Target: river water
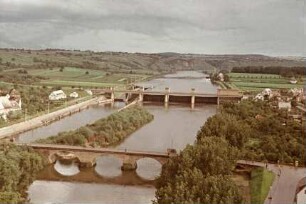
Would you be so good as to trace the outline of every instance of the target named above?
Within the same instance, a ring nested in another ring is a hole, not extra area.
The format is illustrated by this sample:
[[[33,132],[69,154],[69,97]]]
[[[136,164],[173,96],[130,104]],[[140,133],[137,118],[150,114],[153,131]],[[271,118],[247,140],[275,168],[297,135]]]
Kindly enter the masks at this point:
[[[54,166],[49,166],[40,174],[38,179],[30,187],[28,193],[32,203],[42,204],[43,203],[150,203],[154,198],[155,189],[152,180],[158,176],[162,167],[157,161],[147,158],[142,159],[137,162],[138,167],[136,172],[122,172],[120,169],[122,161],[109,156],[105,156],[97,158],[97,164],[95,168],[87,169],[79,169],[75,163],[65,164],[58,161]],[[164,106],[164,104],[154,104],[146,103],[142,105],[154,115],[154,120],[131,135],[115,148],[124,149],[150,151],[165,151],[169,148],[182,149],[188,144],[192,144],[195,140],[196,134],[199,129],[208,118],[216,113],[216,105],[196,105],[193,109],[188,105],[169,104],[169,106]],[[39,138],[44,138],[62,131],[74,129],[80,126],[106,116],[123,105],[117,103],[115,106],[93,107],[45,127],[20,135],[19,141],[30,142]],[[167,87],[170,87],[171,91],[189,91],[193,88],[200,92],[215,93],[217,88],[206,79],[204,74],[193,71],[187,71],[165,76],[142,84],[152,86],[154,90],[163,90]]]

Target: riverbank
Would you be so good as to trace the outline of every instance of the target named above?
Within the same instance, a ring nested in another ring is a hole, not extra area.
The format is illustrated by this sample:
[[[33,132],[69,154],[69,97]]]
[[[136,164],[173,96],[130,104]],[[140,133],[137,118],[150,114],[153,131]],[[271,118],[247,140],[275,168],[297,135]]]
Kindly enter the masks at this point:
[[[92,98],[88,100],[68,107],[60,110],[34,118],[26,121],[9,126],[0,129],[0,139],[11,138],[17,136],[17,135],[22,133],[42,126],[47,125],[64,117],[69,116],[74,113],[79,112],[87,108],[92,105],[97,104],[105,103],[109,103],[113,102],[111,100],[107,100],[101,97],[96,97],[98,98]]]

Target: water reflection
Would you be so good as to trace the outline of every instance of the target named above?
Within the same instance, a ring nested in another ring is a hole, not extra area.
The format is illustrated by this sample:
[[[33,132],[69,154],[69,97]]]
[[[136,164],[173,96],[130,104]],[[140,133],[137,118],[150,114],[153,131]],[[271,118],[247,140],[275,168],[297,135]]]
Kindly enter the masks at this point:
[[[157,160],[150,158],[144,158],[137,161],[137,167],[136,171],[138,175],[142,178],[150,180],[154,180],[160,175],[162,166]]]
[[[100,175],[106,177],[113,177],[120,176],[122,173],[121,169],[122,163],[123,162],[119,159],[113,156],[101,156],[96,159],[96,164],[95,171]]]
[[[31,203],[36,204],[59,203],[77,203],[106,204],[116,204],[120,203],[131,204],[149,204],[154,197],[155,189],[154,187],[134,186],[115,185],[109,184],[104,184],[84,183],[56,181],[43,181],[37,180],[29,187],[29,196],[31,199]]]
[[[62,175],[67,176],[72,176],[78,174],[80,172],[78,164],[74,161],[63,161],[57,160],[55,164],[54,165],[54,169],[59,173]]]

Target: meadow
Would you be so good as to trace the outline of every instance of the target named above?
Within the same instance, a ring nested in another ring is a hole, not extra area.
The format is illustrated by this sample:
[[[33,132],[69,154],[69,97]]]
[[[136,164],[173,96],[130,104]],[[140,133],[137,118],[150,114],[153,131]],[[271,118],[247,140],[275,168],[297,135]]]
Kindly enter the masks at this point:
[[[302,88],[304,84],[305,78],[302,78],[298,79],[298,83],[296,84],[292,84],[290,83],[290,79],[274,74],[264,74],[242,73],[229,73],[230,81],[231,82],[227,82],[227,85],[232,88],[237,88],[243,91],[259,91],[265,88],[278,89]]]

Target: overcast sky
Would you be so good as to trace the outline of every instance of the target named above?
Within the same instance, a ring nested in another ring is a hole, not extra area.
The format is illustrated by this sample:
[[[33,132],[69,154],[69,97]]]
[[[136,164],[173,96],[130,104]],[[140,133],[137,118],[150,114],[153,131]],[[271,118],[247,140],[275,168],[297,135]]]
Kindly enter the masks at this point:
[[[306,56],[306,33],[305,0],[0,0],[0,47],[29,48],[35,49],[56,48],[104,51],[149,52],[170,52],[216,54],[243,53],[253,53],[273,55],[291,55]]]

